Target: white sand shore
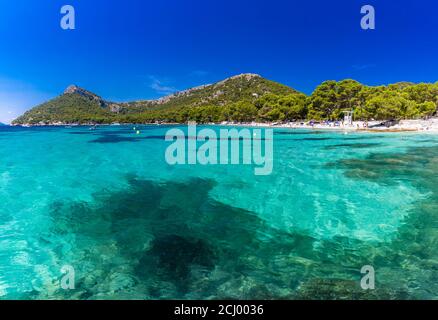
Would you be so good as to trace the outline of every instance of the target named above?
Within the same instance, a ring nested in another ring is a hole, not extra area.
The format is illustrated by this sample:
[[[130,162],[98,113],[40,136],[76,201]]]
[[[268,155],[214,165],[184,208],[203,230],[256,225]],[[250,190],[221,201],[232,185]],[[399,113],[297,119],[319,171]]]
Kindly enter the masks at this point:
[[[438,134],[438,118],[432,118],[427,120],[403,120],[391,122],[379,121],[355,121],[351,124],[345,124],[341,121],[324,122],[315,122],[313,123],[308,121],[283,123],[275,122],[270,123],[252,122],[248,123],[234,122],[210,123],[210,125],[236,126],[243,127],[279,128],[304,129],[331,130],[344,131],[360,131],[383,132],[417,132]],[[140,124],[130,124],[126,123],[120,124],[95,124],[91,123],[87,124],[72,124],[59,122],[47,124],[43,123],[35,124],[14,125],[23,127],[42,126],[97,126],[120,125],[142,125]],[[148,125],[182,125],[182,123],[151,123]]]
[[[363,121],[355,121],[351,124],[345,124],[342,122],[326,122],[316,123],[308,122],[272,123],[262,123],[256,122],[246,123],[224,122],[220,125],[235,126],[254,127],[277,128],[311,129],[326,130],[353,131],[363,131],[394,132],[405,131],[438,133],[438,118],[434,118],[427,120],[402,120],[392,123],[386,123],[383,121],[371,121],[367,122]]]

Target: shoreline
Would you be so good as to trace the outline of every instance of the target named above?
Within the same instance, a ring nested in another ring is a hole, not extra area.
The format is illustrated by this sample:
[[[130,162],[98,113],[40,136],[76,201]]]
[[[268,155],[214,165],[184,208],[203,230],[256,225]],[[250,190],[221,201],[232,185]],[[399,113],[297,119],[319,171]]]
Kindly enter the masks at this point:
[[[438,133],[438,128],[430,128],[427,130],[421,130],[420,128],[404,127],[378,127],[372,128],[352,126],[338,126],[314,125],[315,126],[307,125],[287,125],[289,124],[276,125],[265,123],[253,123],[249,124],[243,123],[234,123],[230,124],[216,124],[214,125],[228,126],[233,127],[231,126],[254,128],[267,128],[290,129],[301,129],[312,130],[327,131],[350,132],[408,132],[431,133]]]
[[[383,121],[372,121],[368,122],[362,121],[355,121],[347,126],[340,122],[327,122],[323,123],[297,122],[282,123],[254,122],[249,123],[245,122],[232,122],[210,123],[200,123],[197,125],[207,125],[224,126],[237,127],[260,128],[299,129],[335,131],[352,132],[407,132],[430,133],[438,134],[438,118],[434,118],[427,120],[399,120],[396,124],[385,126]],[[23,125],[14,124],[8,125],[14,127],[42,127],[46,126],[61,127],[81,127],[114,126],[127,126],[132,125],[136,126],[143,125],[151,126],[172,125],[186,125],[189,123],[115,123],[101,124],[87,123],[83,124],[75,123],[63,123],[57,122],[46,124],[21,124]]]

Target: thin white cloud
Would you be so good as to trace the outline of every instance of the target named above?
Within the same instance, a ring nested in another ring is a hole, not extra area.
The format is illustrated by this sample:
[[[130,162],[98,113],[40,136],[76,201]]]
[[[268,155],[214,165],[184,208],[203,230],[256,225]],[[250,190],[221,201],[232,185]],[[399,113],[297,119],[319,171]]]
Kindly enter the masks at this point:
[[[151,84],[150,82],[149,87],[156,91],[157,93],[162,94],[171,94],[177,91],[177,89],[173,87],[169,86],[165,84],[160,80],[153,76],[150,76]]]

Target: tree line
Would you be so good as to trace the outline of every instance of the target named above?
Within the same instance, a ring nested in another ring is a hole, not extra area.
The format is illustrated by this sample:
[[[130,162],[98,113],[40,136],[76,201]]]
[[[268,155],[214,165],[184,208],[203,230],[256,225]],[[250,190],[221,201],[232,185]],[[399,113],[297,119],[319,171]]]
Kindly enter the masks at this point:
[[[96,101],[85,98],[77,94],[63,95],[29,111],[15,121],[15,123],[103,123],[150,123],[154,122],[183,123],[194,121],[199,123],[240,122],[277,122],[339,120],[343,119],[343,111],[354,110],[354,120],[381,120],[420,119],[436,115],[438,102],[438,84],[424,83],[417,84],[406,82],[402,82],[385,86],[366,86],[354,80],[326,81],[319,85],[310,96],[304,94],[283,86],[263,82],[260,90],[260,84],[247,82],[227,84],[227,88],[222,88],[224,94],[215,100],[208,100],[212,93],[203,91],[192,97],[175,100],[159,109],[145,109],[135,107],[124,109],[116,113],[102,107]]]
[[[310,96],[300,93],[294,93],[286,95],[266,94],[252,101],[248,100],[243,100],[225,105],[208,105],[193,107],[182,107],[177,109],[149,111],[139,114],[121,115],[121,122],[151,122],[158,121],[182,123],[189,121],[195,121],[199,123],[206,123],[227,121],[242,122],[275,122],[313,120],[319,121],[324,120],[339,120],[343,118],[343,111],[354,110],[354,120],[419,119],[436,115],[438,102],[438,83],[432,84],[423,83],[415,84],[407,82],[375,87],[366,86],[354,80],[344,80],[342,81],[324,81]]]

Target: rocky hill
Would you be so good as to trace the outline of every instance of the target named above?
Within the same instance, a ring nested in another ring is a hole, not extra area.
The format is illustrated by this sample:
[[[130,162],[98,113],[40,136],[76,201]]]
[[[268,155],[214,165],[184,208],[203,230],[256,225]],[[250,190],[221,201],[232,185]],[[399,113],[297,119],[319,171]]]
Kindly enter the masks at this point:
[[[210,85],[205,85],[183,91],[155,100],[147,100],[119,103],[108,101],[89,91],[74,85],[69,86],[62,95],[33,108],[15,120],[12,124],[46,124],[69,123],[109,123],[123,120],[123,116],[141,114],[152,112],[178,110],[182,108],[192,108],[204,106],[224,106],[241,101],[253,102],[265,94],[272,93],[280,96],[298,93],[297,91],[284,85],[266,79],[256,74],[241,74]]]
[[[119,103],[108,101],[91,92],[76,86],[69,86],[62,95],[30,110],[12,123],[17,125],[24,124],[36,125],[82,123],[152,123],[156,122],[173,123],[185,123],[189,121],[195,121],[199,123],[242,122],[284,122],[310,120],[343,120],[344,112],[354,110],[354,120],[381,120],[426,119],[438,114],[438,83],[421,83],[401,82],[393,84],[377,86],[368,86],[352,79],[324,81],[308,96],[284,85],[266,79],[256,74],[241,74],[210,85],[205,85],[183,91],[155,100],[147,100]]]

